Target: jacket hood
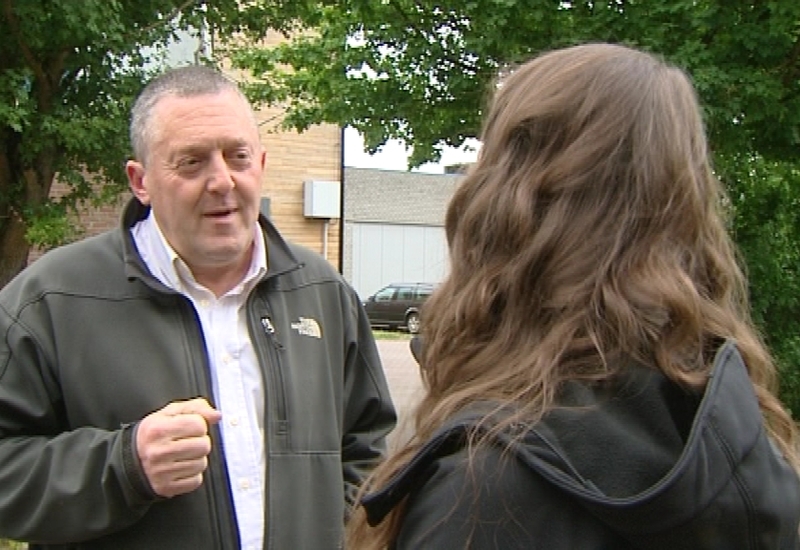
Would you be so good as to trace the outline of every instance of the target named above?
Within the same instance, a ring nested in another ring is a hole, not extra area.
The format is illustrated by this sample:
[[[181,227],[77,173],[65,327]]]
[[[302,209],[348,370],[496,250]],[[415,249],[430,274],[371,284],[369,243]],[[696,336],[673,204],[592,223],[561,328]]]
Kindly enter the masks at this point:
[[[621,381],[598,388],[581,383],[567,384],[559,401],[566,406],[555,409],[533,428],[508,429],[492,444],[508,448],[523,464],[579,501],[589,513],[635,545],[654,549],[683,547],[704,548],[703,540],[720,540],[708,531],[722,529],[741,533],[742,548],[795,548],[786,541],[796,541],[800,511],[800,485],[797,475],[764,431],[763,420],[747,369],[733,342],[726,342],[718,351],[705,391],[693,394],[680,388],[653,369],[631,366]],[[435,459],[464,449],[467,434],[485,418],[486,407],[474,407],[442,428],[385,488],[363,499],[370,523],[376,524],[404,497],[424,481],[424,472]]]

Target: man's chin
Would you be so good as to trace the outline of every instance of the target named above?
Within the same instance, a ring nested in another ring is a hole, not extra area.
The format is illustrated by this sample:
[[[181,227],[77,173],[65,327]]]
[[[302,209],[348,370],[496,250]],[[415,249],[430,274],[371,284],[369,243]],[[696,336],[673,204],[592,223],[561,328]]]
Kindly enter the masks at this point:
[[[208,263],[220,267],[231,265],[236,265],[245,260],[249,260],[252,252],[252,242],[248,243],[236,242],[238,243],[219,243],[208,248],[205,255]]]

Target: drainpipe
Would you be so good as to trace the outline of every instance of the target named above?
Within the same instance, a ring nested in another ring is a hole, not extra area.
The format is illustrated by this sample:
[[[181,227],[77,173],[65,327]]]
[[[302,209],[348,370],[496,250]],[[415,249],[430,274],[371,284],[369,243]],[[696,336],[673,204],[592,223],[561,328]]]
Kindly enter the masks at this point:
[[[328,243],[329,237],[328,235],[330,223],[330,219],[326,218],[323,223],[322,230],[322,254],[327,261],[328,257]],[[341,267],[339,271],[341,272]],[[340,264],[341,266],[341,259]]]
[[[340,176],[340,195],[339,240],[338,245],[339,249],[338,262],[338,272],[343,275],[344,256],[345,222],[345,182],[344,153],[345,129],[342,125],[340,128],[340,160],[339,164]]]

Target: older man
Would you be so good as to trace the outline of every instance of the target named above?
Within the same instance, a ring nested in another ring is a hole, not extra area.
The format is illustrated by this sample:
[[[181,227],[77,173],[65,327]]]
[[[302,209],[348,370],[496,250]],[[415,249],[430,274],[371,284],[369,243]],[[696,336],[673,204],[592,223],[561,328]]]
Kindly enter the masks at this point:
[[[131,136],[135,157],[126,167],[134,198],[124,211],[122,228],[48,253],[0,291],[0,536],[41,544],[41,548],[254,549],[338,548],[353,489],[382,455],[385,437],[395,424],[395,415],[371,331],[357,295],[321,256],[285,241],[259,211],[261,177],[266,161],[252,109],[235,84],[213,69],[194,66],[169,71],[146,86],[132,111]]]

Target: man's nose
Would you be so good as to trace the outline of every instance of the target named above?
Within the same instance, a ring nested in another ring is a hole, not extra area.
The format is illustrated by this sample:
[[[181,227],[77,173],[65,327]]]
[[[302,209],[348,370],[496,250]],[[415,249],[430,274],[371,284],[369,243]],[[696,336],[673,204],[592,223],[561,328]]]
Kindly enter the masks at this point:
[[[207,186],[209,191],[223,194],[232,190],[235,186],[235,182],[233,181],[231,171],[224,155],[220,150],[212,154],[208,165]]]

